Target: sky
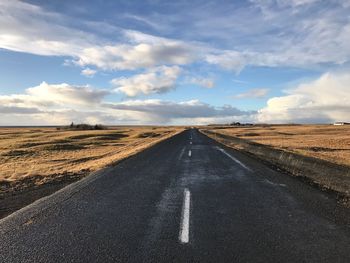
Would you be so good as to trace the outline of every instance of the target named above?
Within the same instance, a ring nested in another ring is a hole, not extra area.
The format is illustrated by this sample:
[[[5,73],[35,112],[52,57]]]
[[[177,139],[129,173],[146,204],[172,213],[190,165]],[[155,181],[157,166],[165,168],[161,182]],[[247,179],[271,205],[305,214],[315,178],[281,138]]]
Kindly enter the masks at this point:
[[[25,1],[9,0],[0,0],[0,125],[62,125],[71,123],[110,124],[187,125],[240,122],[265,123],[330,123],[336,121],[350,121],[350,0],[249,0],[245,1],[225,0],[209,1],[199,0],[186,1],[150,0],[135,1],[125,0],[29,0]]]

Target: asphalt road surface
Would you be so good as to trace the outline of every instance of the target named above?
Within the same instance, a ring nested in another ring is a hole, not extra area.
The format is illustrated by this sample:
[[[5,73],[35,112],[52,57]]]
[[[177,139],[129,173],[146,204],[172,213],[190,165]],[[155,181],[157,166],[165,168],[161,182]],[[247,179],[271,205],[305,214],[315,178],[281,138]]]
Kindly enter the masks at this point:
[[[338,206],[334,197],[285,174],[273,170],[257,160],[225,147],[192,129],[182,133],[122,162],[118,165],[95,174],[69,186],[50,196],[40,200],[0,221],[0,262],[350,262],[350,239],[349,210]]]

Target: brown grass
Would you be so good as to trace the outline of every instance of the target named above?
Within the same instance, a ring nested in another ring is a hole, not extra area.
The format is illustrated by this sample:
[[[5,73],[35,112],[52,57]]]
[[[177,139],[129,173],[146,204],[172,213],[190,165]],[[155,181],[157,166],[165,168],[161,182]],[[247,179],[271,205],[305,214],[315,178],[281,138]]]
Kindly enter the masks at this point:
[[[19,181],[29,181],[37,185],[43,184],[61,177],[68,174],[86,174],[101,168],[135,153],[147,147],[160,140],[179,132],[183,128],[161,127],[114,127],[116,128],[106,130],[70,131],[63,130],[59,131],[54,128],[0,128],[0,181],[1,187],[0,192],[8,190],[6,186],[15,185]]]
[[[228,127],[224,128],[220,127],[206,127],[206,129],[227,135],[234,136],[261,144],[268,145],[281,150],[292,152],[325,160],[335,163],[350,166],[350,126],[316,125],[272,125],[268,126],[236,127]]]

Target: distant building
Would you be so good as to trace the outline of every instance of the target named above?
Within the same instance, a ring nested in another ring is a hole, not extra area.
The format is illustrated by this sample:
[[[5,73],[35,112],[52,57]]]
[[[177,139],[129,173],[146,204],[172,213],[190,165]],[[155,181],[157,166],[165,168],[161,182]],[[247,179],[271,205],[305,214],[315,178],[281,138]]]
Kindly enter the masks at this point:
[[[338,125],[336,126],[343,125],[350,125],[350,123],[346,122],[334,122],[334,125]]]

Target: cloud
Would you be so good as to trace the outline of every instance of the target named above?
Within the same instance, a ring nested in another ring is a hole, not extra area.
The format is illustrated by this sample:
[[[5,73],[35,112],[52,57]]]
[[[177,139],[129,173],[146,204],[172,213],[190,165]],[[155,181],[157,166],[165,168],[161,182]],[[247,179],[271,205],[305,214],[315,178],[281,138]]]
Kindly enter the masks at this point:
[[[238,73],[245,67],[247,63],[247,59],[243,53],[236,51],[217,51],[214,53],[206,55],[205,60],[207,63],[217,65],[224,69],[232,71],[236,73]]]
[[[350,6],[343,1],[334,1],[328,5],[319,5],[316,0],[256,0],[239,8],[233,2],[220,5],[210,2],[200,8],[190,3],[173,3],[173,7],[182,11],[171,16],[158,13],[146,14],[141,17],[134,14],[123,16],[117,21],[130,22],[130,18],[156,25],[160,24],[159,35],[164,35],[168,37],[158,37],[156,28],[153,35],[127,29],[101,22],[82,21],[64,14],[51,12],[39,6],[19,1],[4,0],[0,4],[0,48],[16,51],[49,56],[62,56],[82,67],[92,66],[102,70],[133,70],[159,66],[186,65],[194,62],[207,63],[238,73],[248,65],[276,67],[280,66],[303,67],[310,68],[327,64],[343,64],[350,61],[350,24],[346,15]],[[194,23],[183,25],[188,17],[192,18]],[[173,33],[166,34],[160,28],[165,28]]]
[[[0,95],[0,104],[10,107],[26,108],[28,107],[47,108],[53,108],[59,106],[66,106],[73,105],[83,107],[91,107],[100,103],[103,98],[111,92],[106,90],[94,89],[88,86],[77,86],[64,83],[60,84],[49,84],[43,81],[40,85],[26,89],[25,94]]]
[[[64,21],[69,21],[69,18],[57,13],[49,12],[38,6],[19,1],[4,0],[0,2],[0,8],[2,12],[0,14],[0,48],[16,51],[40,55],[53,56],[76,56],[80,49],[91,45],[97,41],[96,37],[92,34],[75,29],[71,27],[64,26]]]
[[[26,89],[26,93],[36,99],[43,102],[48,102],[56,104],[67,104],[91,106],[91,105],[98,104],[104,97],[110,93],[110,92],[106,90],[94,89],[88,86],[80,86],[70,85],[65,83],[59,84],[50,84],[43,82],[38,86]]]
[[[110,113],[105,111],[93,110],[87,110],[65,109],[46,110],[30,109],[23,109],[23,112],[14,111],[10,112],[3,111],[0,106],[0,125],[10,126],[11,125],[31,126],[36,125],[69,125],[72,121],[76,123],[83,123],[96,124],[100,123],[111,124],[117,123],[119,122],[127,124],[132,124],[133,122],[130,118],[126,118],[126,114]]]
[[[233,82],[241,84],[249,84],[249,82],[247,81],[245,81],[237,79],[232,79]]]
[[[215,84],[214,80],[210,78],[209,78],[194,77],[189,80],[189,83],[195,84],[205,88],[213,88]]]
[[[11,124],[22,125],[66,124],[71,121],[80,122],[96,122],[110,124],[188,124],[225,123],[233,121],[254,121],[272,123],[321,123],[337,121],[349,121],[350,103],[349,87],[350,79],[350,73],[326,73],[315,80],[301,84],[295,88],[286,92],[286,95],[269,99],[266,106],[257,112],[240,110],[230,105],[216,106],[197,100],[190,100],[179,102],[160,100],[129,100],[121,102],[115,102],[107,101],[109,91],[94,88],[87,86],[79,86],[67,84],[49,84],[44,82],[35,87],[29,88],[21,94],[0,95],[0,125],[7,125]]]
[[[66,124],[72,121],[77,122],[115,124],[199,124],[228,121],[233,120],[246,119],[255,114],[255,111],[242,111],[230,105],[226,105],[217,107],[197,100],[191,100],[179,102],[160,100],[129,100],[121,102],[116,102],[106,101],[110,92],[105,90],[93,88],[88,86],[79,86],[62,83],[63,84],[49,84],[44,82],[37,86],[26,89],[25,93],[18,94],[0,95],[0,125],[53,125]],[[162,69],[167,75],[176,69],[167,67]]]
[[[266,96],[269,91],[269,89],[265,88],[258,88],[256,89],[252,89],[246,92],[239,94],[238,94],[233,97],[239,99],[246,98],[261,98],[266,97]]]
[[[169,67],[165,66],[154,68],[149,70],[145,73],[140,74],[127,78],[125,77],[113,79],[111,82],[116,88],[115,90],[119,92],[123,93],[130,97],[133,97],[142,94],[146,95],[164,93],[169,91],[175,88],[175,84],[181,70],[178,66]]]
[[[35,108],[28,107],[10,106],[4,106],[0,105],[0,114],[19,114],[23,115],[28,114],[34,114],[42,112],[39,109]]]
[[[305,83],[292,90],[288,91],[287,95],[279,97],[275,97],[268,100],[267,106],[259,111],[258,115],[258,121],[262,122],[283,123],[293,122],[298,123],[321,123],[337,121],[349,121],[350,103],[350,95],[349,91],[350,87],[350,73],[326,73],[318,79],[311,82]]]
[[[83,75],[89,77],[93,77],[97,72],[98,71],[88,68],[86,68],[82,70],[81,73]]]
[[[151,116],[153,120],[157,120],[159,122],[170,122],[178,120],[182,120],[182,122],[188,122],[197,123],[194,119],[207,118],[214,120],[215,118],[226,117],[233,118],[239,116],[249,115],[254,113],[253,111],[245,112],[247,111],[242,111],[229,105],[219,107],[215,107],[198,100],[192,100],[181,102],[177,102],[158,100],[153,99],[151,100],[134,100],[105,105],[114,109],[145,113]]]
[[[308,5],[315,4],[315,3],[321,1],[319,0],[248,0],[252,3],[257,7],[261,9],[263,12],[267,12],[267,9],[272,9],[277,7],[280,8],[297,8]]]
[[[103,70],[131,70],[156,66],[166,64],[173,64],[180,65],[190,63],[194,58],[195,54],[192,46],[182,41],[163,38],[115,27],[113,30],[120,36],[118,41],[112,41],[94,33],[68,26],[65,24],[76,23],[73,19],[61,14],[49,12],[38,6],[27,3],[16,1],[4,1],[0,3],[1,11],[0,16],[0,47],[9,50],[47,56],[68,56],[73,63],[82,67],[91,66],[95,66]]]
[[[162,65],[180,65],[187,64],[193,61],[194,55],[190,46],[183,43],[169,40],[167,41],[163,40],[158,43],[138,43],[133,45],[127,44],[121,44],[93,47],[85,48],[77,55],[78,59],[74,60],[74,63],[80,66],[92,65],[105,70],[133,70],[135,69],[152,67]]]
[[[261,12],[263,14],[263,18],[268,21],[268,20],[272,20],[278,18],[282,13],[295,15],[296,14],[301,13],[309,8],[313,8],[316,3],[321,0],[249,0],[250,3],[252,3],[253,7],[258,8]]]
[[[105,97],[111,93],[106,90],[93,88],[89,86],[82,86],[72,85],[64,83],[60,84],[49,84],[43,81],[40,85],[26,89],[24,93],[5,95],[0,95],[0,125],[54,125],[67,124],[72,121],[77,122],[100,123],[112,123],[120,121],[126,123],[133,123],[129,115],[121,112],[112,112],[105,109],[101,106]]]

